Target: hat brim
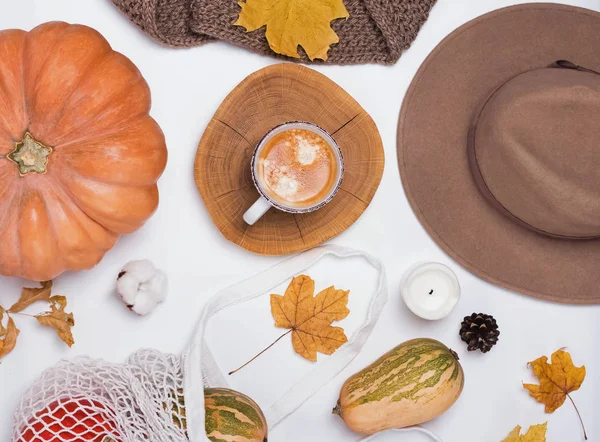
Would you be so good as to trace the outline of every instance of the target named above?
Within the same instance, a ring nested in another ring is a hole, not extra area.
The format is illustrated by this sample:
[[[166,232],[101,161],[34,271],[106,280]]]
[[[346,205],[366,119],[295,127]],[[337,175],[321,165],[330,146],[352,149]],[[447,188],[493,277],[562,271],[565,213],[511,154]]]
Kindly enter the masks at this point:
[[[471,122],[477,109],[492,90],[519,73],[546,66],[563,59],[600,72],[600,13],[565,5],[537,3],[508,7],[482,16],[464,25],[445,38],[427,58],[412,81],[403,103],[398,126],[398,158],[400,173],[406,195],[418,219],[437,244],[460,264],[477,276],[499,286],[537,298],[568,304],[600,304],[600,240],[567,240],[548,237],[518,225],[489,204],[479,191],[472,176],[467,155],[467,139]]]

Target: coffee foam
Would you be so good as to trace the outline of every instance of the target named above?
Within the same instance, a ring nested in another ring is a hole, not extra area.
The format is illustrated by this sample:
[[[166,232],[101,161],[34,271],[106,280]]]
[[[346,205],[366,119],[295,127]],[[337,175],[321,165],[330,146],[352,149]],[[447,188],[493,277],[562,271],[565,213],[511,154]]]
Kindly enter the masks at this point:
[[[316,160],[320,150],[319,146],[302,137],[296,134],[295,139],[297,143],[296,158],[299,163],[304,166],[311,165]]]
[[[311,131],[303,129],[290,129],[276,135],[266,143],[259,155],[258,162],[259,166],[258,175],[263,187],[271,198],[284,205],[297,207],[310,206],[320,202],[329,194],[336,180],[337,165],[332,148],[322,137]]]

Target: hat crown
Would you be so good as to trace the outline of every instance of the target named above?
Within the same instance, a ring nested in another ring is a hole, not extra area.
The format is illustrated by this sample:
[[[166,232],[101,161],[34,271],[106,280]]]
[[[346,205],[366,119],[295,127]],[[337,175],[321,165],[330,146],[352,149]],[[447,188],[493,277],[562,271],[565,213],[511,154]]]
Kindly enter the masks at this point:
[[[534,70],[518,75],[502,85],[488,98],[472,127],[470,152],[476,180],[488,198],[504,213],[528,228],[551,236],[575,239],[600,237],[600,74],[581,69],[572,69],[572,65],[565,65],[569,68],[554,67]]]

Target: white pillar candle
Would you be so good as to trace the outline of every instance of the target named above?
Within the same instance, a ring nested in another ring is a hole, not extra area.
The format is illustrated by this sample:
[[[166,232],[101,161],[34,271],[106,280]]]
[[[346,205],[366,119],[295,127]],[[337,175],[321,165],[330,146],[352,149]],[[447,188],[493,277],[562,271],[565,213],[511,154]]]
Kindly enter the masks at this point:
[[[439,263],[423,263],[411,267],[403,276],[401,283],[401,294],[406,304],[411,311],[422,318],[430,320],[435,320],[447,317],[459,301],[461,289],[455,273],[446,265]]]

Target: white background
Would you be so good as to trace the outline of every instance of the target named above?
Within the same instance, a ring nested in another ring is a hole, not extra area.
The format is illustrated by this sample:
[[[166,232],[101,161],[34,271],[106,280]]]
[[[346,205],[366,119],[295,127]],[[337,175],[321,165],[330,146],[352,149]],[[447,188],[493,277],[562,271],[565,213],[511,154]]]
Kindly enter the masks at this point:
[[[500,442],[517,423],[526,428],[531,424],[549,421],[548,442],[576,442],[582,440],[580,426],[572,406],[568,402],[552,415],[544,415],[543,406],[529,397],[520,382],[533,380],[525,363],[566,345],[577,365],[586,364],[588,375],[580,391],[572,394],[587,424],[589,440],[600,441],[600,307],[574,307],[533,300],[492,286],[467,273],[441,252],[416,221],[403,193],[396,164],[396,124],[403,95],[420,64],[441,39],[463,23],[490,10],[522,2],[506,0],[439,0],[416,41],[395,66],[320,67],[316,68],[346,89],[375,119],[384,142],[387,164],[380,189],[361,219],[333,242],[365,250],[383,259],[389,273],[390,301],[363,352],[344,373],[272,432],[270,439],[275,442],[305,442],[356,441],[360,438],[346,429],[338,418],[329,414],[344,379],[402,341],[416,337],[435,337],[460,352],[467,383],[458,403],[444,415],[425,425],[450,442]],[[152,114],[165,132],[170,156],[166,172],[160,181],[161,203],[156,215],[138,232],[123,238],[98,266],[89,271],[63,275],[55,281],[56,292],[66,295],[76,318],[75,345],[70,351],[49,331],[25,316],[17,319],[22,332],[16,349],[0,363],[0,441],[10,440],[12,414],[21,393],[40,373],[60,359],[85,354],[118,362],[140,347],[153,347],[169,353],[183,350],[204,302],[217,290],[265,268],[281,259],[256,256],[227,242],[212,223],[195,188],[192,169],[197,144],[208,121],[228,92],[249,74],[275,61],[220,42],[189,50],[165,49],[152,41],[126,20],[108,0],[0,0],[0,27],[29,29],[48,20],[61,20],[89,25],[100,31],[117,50],[132,58],[151,86],[153,102]],[[435,323],[417,319],[401,302],[397,289],[402,274],[413,262],[433,259],[449,264],[458,274],[464,294],[456,310],[446,319]],[[210,336],[225,371],[263,347],[274,335],[266,302],[262,306],[228,312]],[[148,258],[167,271],[170,279],[170,298],[149,317],[140,318],[129,312],[114,295],[114,280],[122,265],[135,258]],[[236,388],[257,391],[256,385],[274,385],[286,377],[283,366],[297,363],[289,342],[282,342],[233,381]],[[489,354],[468,354],[457,333],[461,319],[476,310],[495,315],[501,328],[500,343]],[[338,270],[339,262],[330,262],[331,269],[318,270],[317,287],[333,283],[343,288],[352,288],[348,270]],[[16,300],[24,281],[0,276],[0,304],[8,307]],[[410,433],[382,435],[376,441],[422,442],[426,437]],[[600,10],[600,0],[568,0],[570,4]],[[355,296],[368,295],[368,288],[354,290]],[[352,317],[364,311],[357,300]]]

